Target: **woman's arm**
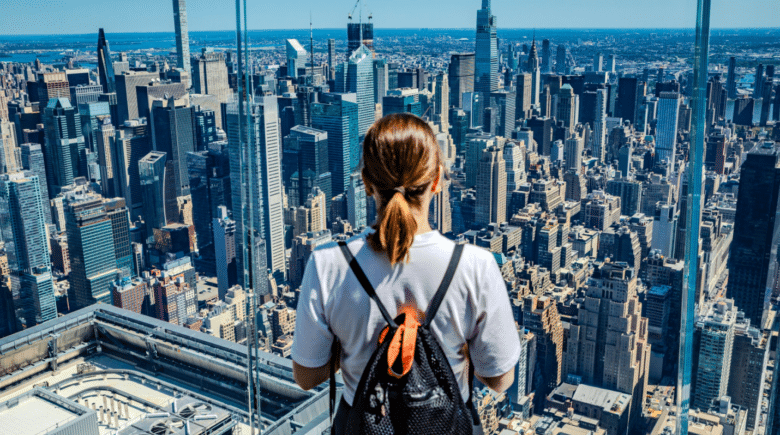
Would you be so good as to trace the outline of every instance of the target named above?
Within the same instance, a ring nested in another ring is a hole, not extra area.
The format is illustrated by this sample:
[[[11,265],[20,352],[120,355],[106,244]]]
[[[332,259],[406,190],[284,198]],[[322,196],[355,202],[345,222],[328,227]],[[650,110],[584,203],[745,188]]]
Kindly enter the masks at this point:
[[[319,385],[328,379],[330,375],[330,362],[320,367],[314,368],[310,368],[302,366],[293,361],[293,373],[295,381],[303,390],[309,390]],[[338,371],[340,367],[339,361],[336,361],[335,371]]]
[[[514,381],[514,370],[510,370],[510,371],[502,375],[494,377],[484,377],[475,374],[475,377],[482,383],[498,393],[501,393],[505,391],[511,386]]]

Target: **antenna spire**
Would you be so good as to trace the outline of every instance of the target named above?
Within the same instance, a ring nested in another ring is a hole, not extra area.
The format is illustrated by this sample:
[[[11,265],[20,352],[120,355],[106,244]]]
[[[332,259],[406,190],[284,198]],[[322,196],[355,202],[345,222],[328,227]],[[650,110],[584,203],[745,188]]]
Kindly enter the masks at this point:
[[[311,70],[309,79],[311,80],[313,79],[314,71],[314,60],[313,37],[313,27],[312,14],[310,9],[310,62]]]

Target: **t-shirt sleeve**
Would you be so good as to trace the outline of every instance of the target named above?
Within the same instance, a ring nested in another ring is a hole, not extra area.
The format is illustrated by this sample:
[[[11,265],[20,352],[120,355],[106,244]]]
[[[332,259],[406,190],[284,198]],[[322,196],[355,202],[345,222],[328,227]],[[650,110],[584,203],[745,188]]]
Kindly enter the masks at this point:
[[[469,344],[469,352],[476,374],[485,377],[493,377],[502,375],[510,371],[518,363],[520,352],[520,342],[504,280],[496,263],[491,257],[487,262],[481,261],[477,269],[476,310],[474,314],[475,324]]]
[[[314,368],[321,367],[329,362],[331,355],[331,347],[334,337],[324,315],[324,308],[325,302],[322,293],[314,255],[312,255],[307,264],[302,281],[296,315],[296,321],[291,354],[292,360],[303,367]]]

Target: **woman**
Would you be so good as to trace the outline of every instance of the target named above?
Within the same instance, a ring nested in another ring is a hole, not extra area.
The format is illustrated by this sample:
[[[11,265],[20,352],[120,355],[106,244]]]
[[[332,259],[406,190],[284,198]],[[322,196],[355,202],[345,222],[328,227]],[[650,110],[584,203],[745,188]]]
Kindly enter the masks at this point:
[[[362,175],[368,195],[372,195],[378,207],[377,223],[374,227],[349,240],[347,245],[375,289],[380,300],[393,317],[404,307],[411,307],[423,314],[443,277],[456,244],[432,229],[427,221],[431,199],[441,191],[444,171],[441,153],[432,130],[426,122],[412,114],[393,114],[380,119],[368,131],[364,142]],[[334,242],[315,250],[310,258],[302,282],[292,352],[295,381],[307,391],[329,378],[332,342],[337,338],[342,349],[334,362],[342,371],[344,391],[334,423],[334,434],[340,434],[339,429],[353,400],[362,373],[377,345],[379,334],[387,324],[352,272],[339,247]],[[491,252],[470,245],[465,247],[448,291],[435,317],[431,328],[445,353],[457,380],[464,400],[469,398],[468,361],[474,365],[476,377],[487,386],[499,392],[507,389],[514,380],[513,367],[517,364],[520,350],[519,339],[503,279]]]

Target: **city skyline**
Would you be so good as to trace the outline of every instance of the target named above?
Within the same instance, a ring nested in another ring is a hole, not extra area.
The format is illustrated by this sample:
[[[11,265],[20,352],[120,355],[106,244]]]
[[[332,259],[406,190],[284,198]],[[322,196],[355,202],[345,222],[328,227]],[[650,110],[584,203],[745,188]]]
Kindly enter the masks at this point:
[[[528,28],[549,29],[692,29],[695,17],[695,3],[680,5],[672,0],[636,1],[628,6],[616,0],[598,2],[599,8],[594,8],[595,2],[574,2],[570,0],[557,0],[557,5],[547,2],[514,5],[507,1],[495,1],[491,6],[495,15],[502,18],[498,23],[499,30]],[[150,0],[100,2],[96,0],[75,0],[54,2],[9,0],[0,19],[3,35],[81,34],[76,30],[97,23],[111,33],[133,32],[138,33],[166,32],[173,29],[169,2],[157,2]],[[456,6],[444,0],[435,0],[423,3],[412,0],[398,0],[391,3],[371,3],[363,9],[363,21],[372,13],[376,29],[460,29],[473,28],[474,13],[480,6],[480,1],[458,1]],[[313,26],[322,29],[339,29],[347,23],[352,1],[341,4],[297,1],[288,4],[287,8],[275,10],[271,13],[260,13],[260,6],[250,6],[248,12],[248,29],[295,30],[309,28],[309,11],[316,19]],[[779,27],[776,18],[780,13],[780,4],[771,0],[750,0],[738,2],[717,2],[712,9],[712,29],[755,28],[770,29]],[[222,10],[215,9],[215,2],[191,1],[186,6],[190,31],[212,31],[235,29],[234,3],[228,1]],[[535,26],[523,26],[507,17],[533,17]],[[139,10],[144,10],[145,20],[139,21],[127,18]],[[28,13],[37,7],[45,7],[49,13],[43,15]],[[397,10],[414,10],[418,13],[400,16]],[[359,22],[360,12],[355,10],[352,22]],[[552,13],[557,7],[565,8],[566,13]],[[615,10],[619,7],[619,12],[604,15],[603,10]],[[41,33],[35,29],[47,28],[53,33]],[[447,24],[437,26],[435,21]]]

